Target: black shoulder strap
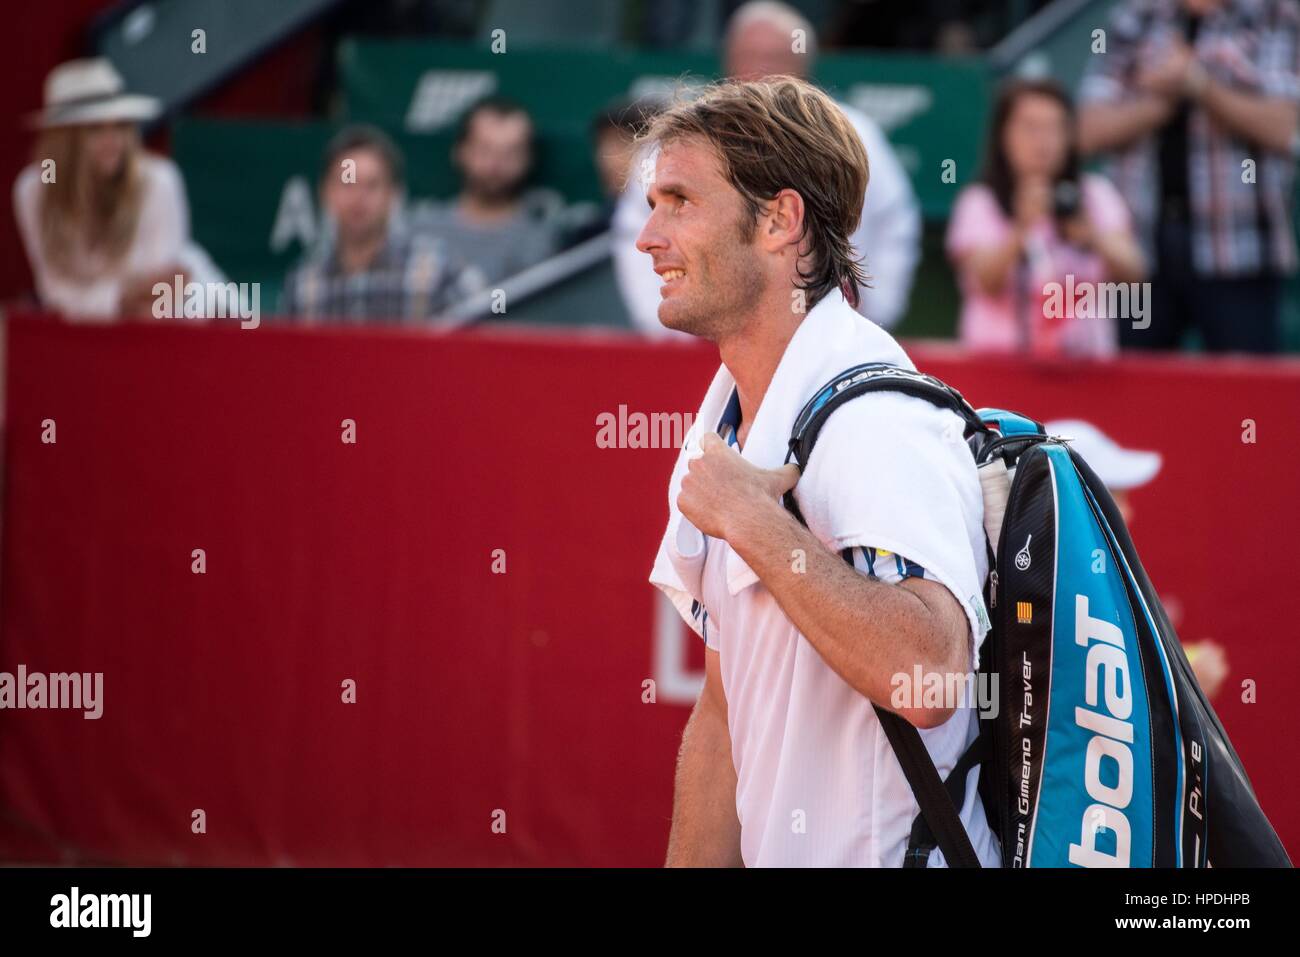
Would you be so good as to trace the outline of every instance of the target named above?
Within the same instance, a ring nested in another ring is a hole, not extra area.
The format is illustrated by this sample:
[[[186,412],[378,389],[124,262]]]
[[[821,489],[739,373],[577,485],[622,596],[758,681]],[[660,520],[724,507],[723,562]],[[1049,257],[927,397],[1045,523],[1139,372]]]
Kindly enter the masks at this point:
[[[898,715],[875,705],[875,711],[917,800],[921,812],[913,826],[904,866],[925,867],[930,849],[937,842],[949,867],[978,868],[982,866],[962,822],[952,794],[941,778],[916,728]],[[964,794],[966,774],[973,764],[970,759],[980,754],[978,738],[954,768],[949,780],[961,785],[960,792]]]
[[[949,867],[979,868],[981,864],[960,818],[955,799],[941,778],[916,728],[900,716],[876,705],[874,709],[922,811],[914,825],[904,866],[925,866],[932,840],[941,848]],[[805,469],[822,427],[832,412],[851,399],[870,392],[894,391],[920,398],[959,414],[966,423],[966,436],[989,431],[962,395],[935,377],[911,370],[881,363],[870,363],[850,368],[820,389],[801,411],[792,430],[786,462],[794,458],[801,470]],[[965,774],[972,764],[965,754],[953,772],[953,783],[964,794]],[[803,524],[804,520],[791,491],[784,496],[784,505]]]
[[[898,392],[926,400],[939,407],[955,412],[966,422],[966,438],[976,433],[987,433],[989,429],[959,392],[935,377],[909,369],[884,363],[867,363],[848,369],[819,389],[801,411],[794,424],[785,461],[795,461],[801,471],[805,469],[821,430],[829,416],[844,403],[867,393],[883,391]],[[803,520],[792,492],[786,492],[783,501],[785,506],[802,524]]]

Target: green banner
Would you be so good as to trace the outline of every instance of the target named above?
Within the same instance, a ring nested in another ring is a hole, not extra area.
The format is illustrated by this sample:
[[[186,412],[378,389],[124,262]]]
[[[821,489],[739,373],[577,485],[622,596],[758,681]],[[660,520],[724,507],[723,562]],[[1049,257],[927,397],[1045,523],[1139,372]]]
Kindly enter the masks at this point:
[[[342,46],[348,119],[373,121],[392,134],[407,156],[408,192],[414,201],[453,196],[458,182],[450,157],[455,121],[469,104],[491,91],[523,102],[538,122],[538,153],[534,184],[553,188],[570,203],[600,199],[587,128],[591,117],[613,99],[713,78],[717,63],[709,56],[636,54],[623,51],[520,51],[498,56],[468,45],[404,41],[349,41]],[[232,279],[276,284],[318,232],[317,187],[322,149],[340,124],[182,118],[173,129],[173,149],[187,182],[196,237]],[[944,217],[958,189],[975,175],[987,108],[987,74],[979,62],[904,56],[826,56],[818,61],[817,79],[837,97],[874,117],[885,128],[911,176],[927,217]]]
[[[889,138],[910,177],[926,218],[945,219],[960,188],[977,177],[983,148],[989,100],[989,76],[982,60],[882,54],[869,56],[825,55],[817,61],[816,80],[839,100],[861,110],[877,122]]]
[[[177,122],[173,134],[173,154],[186,179],[195,237],[231,277],[244,281],[277,282],[314,239],[318,231],[317,189],[323,149],[340,125],[327,123],[286,123],[187,118]],[[451,131],[417,136],[390,125],[386,127],[406,156],[409,199],[413,201],[447,199],[457,190],[457,178],[450,161]],[[596,183],[597,175],[583,136],[544,130],[538,143],[539,163],[534,179],[537,184]],[[563,194],[569,202],[597,198],[595,188]]]
[[[451,130],[468,105],[491,93],[518,100],[533,116],[542,135],[590,152],[585,132],[592,117],[615,98],[686,87],[716,79],[720,65],[715,55],[687,53],[662,54],[615,50],[510,49],[494,54],[488,46],[433,41],[349,40],[340,49],[347,113],[354,118],[374,120],[418,134]],[[815,79],[840,99],[864,111],[884,127],[910,174],[927,217],[945,217],[958,187],[974,176],[982,143],[989,89],[988,72],[982,60],[884,54],[824,55],[816,61]],[[550,160],[558,178],[543,180],[571,199],[595,199],[595,180],[587,177],[587,165]]]

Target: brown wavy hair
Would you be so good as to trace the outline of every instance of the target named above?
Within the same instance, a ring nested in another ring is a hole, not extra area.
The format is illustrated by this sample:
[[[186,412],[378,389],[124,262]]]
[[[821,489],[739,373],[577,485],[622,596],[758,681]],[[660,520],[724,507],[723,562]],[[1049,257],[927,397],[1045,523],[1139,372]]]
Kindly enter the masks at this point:
[[[106,268],[118,262],[127,252],[136,233],[143,199],[143,185],[138,166],[140,150],[138,132],[134,132],[121,170],[107,182],[94,182],[84,152],[83,131],[77,127],[57,127],[43,131],[35,147],[34,159],[38,166],[48,159],[54,160],[55,181],[42,184],[38,209],[40,241],[45,258],[56,273],[80,279],[95,278],[84,260],[87,252],[104,253]]]
[[[805,213],[799,247],[808,257],[807,269],[799,265],[800,288],[806,290],[809,307],[838,287],[855,307],[859,288],[868,279],[850,241],[858,225],[869,176],[869,161],[860,138],[844,114],[823,91],[795,76],[773,76],[756,82],[725,81],[709,86],[698,97],[676,103],[654,118],[639,140],[654,145],[692,137],[709,143],[722,162],[724,176],[739,193],[749,211],[743,239],[752,240],[762,205],[783,189],[792,189],[802,197]]]

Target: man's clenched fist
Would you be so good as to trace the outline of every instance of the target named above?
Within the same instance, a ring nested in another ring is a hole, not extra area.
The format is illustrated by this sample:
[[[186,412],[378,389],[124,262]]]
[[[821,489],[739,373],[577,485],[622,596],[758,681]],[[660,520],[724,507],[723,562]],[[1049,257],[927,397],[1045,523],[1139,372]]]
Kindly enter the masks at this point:
[[[677,501],[679,511],[702,532],[710,537],[728,539],[728,527],[757,509],[765,509],[797,483],[800,473],[796,464],[788,464],[773,470],[760,469],[747,461],[714,432],[707,432],[700,441],[700,453],[689,458],[687,472],[683,477]]]

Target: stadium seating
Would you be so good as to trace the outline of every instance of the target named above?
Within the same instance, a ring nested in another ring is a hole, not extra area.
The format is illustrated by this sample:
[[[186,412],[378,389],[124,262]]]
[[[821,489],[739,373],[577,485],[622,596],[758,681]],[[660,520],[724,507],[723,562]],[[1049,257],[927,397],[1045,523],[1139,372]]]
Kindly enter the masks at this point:
[[[491,92],[519,100],[535,118],[539,135],[535,182],[578,204],[600,199],[588,128],[592,116],[617,97],[672,90],[681,84],[714,78],[719,66],[711,54],[554,49],[511,49],[509,56],[496,56],[482,46],[440,40],[346,40],[339,52],[345,121],[371,121],[391,132],[406,153],[410,196],[416,200],[448,197],[457,185],[450,157],[455,122],[468,104]],[[312,208],[321,149],[341,123],[256,121],[183,117],[174,125],[173,151],[187,179],[196,236],[233,279],[263,282],[264,302],[274,302],[280,279],[314,236],[316,211]],[[988,74],[982,61],[894,55],[826,56],[819,59],[818,80],[881,122],[899,149],[928,220],[942,220],[958,188],[976,166],[988,99]],[[943,309],[920,305],[914,332],[945,332],[951,326],[951,295],[942,295]],[[934,229],[927,241],[930,271],[950,288]],[[942,174],[947,159],[955,163],[956,183],[945,183]],[[613,289],[603,278],[596,288]]]

